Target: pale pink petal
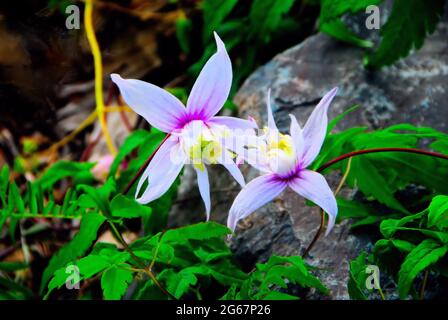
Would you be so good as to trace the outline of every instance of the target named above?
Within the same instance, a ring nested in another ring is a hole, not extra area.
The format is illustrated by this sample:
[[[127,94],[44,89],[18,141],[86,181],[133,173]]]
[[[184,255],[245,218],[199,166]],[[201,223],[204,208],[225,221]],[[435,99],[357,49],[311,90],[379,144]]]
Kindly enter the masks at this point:
[[[214,34],[217,47],[217,51],[207,62],[200,73],[192,89],[187,102],[187,111],[190,118],[195,119],[206,120],[215,115],[221,109],[228,97],[232,82],[232,68],[230,59],[225,48],[225,45],[216,33]]]
[[[164,142],[142,175],[137,186],[135,197],[138,202],[145,204],[161,197],[170,187],[180,172],[186,160],[186,158],[181,149],[177,139],[173,137]],[[139,197],[140,190],[146,180],[148,183],[147,187],[141,197]]]
[[[222,156],[218,158],[218,162],[226,168],[232,176],[238,183],[241,187],[245,187],[245,180],[237,164],[236,165],[232,158],[228,152],[224,151],[222,154]]]
[[[140,80],[130,79],[123,79],[119,74],[112,74],[111,77],[113,81],[119,88],[122,96],[128,106],[141,116],[154,127],[164,132],[170,132],[182,126],[186,118],[186,110],[182,103],[174,96],[161,88],[146,82]]]
[[[316,172],[308,170],[302,170],[300,173],[298,178],[291,180],[288,184],[293,190],[305,198],[313,202],[323,209],[329,215],[329,220],[326,232],[326,236],[330,232],[334,225],[338,211],[337,204],[335,197],[324,177],[320,174]]]
[[[272,111],[271,104],[270,99],[271,101],[271,90],[269,87],[268,91],[266,103],[267,103],[267,107],[268,123],[268,128],[274,130],[278,130],[276,125],[275,122]]]
[[[284,190],[287,185],[287,183],[277,178],[277,176],[273,174],[268,174],[255,178],[244,187],[235,199],[230,210],[227,224],[230,229],[234,231],[239,220],[243,219],[248,216],[256,210],[272,200],[280,194]]]
[[[330,104],[337,93],[337,88],[334,88],[323,97],[319,103],[315,108],[306,123],[303,130],[303,135],[305,144],[304,148],[303,163],[305,167],[312,163],[318,154],[321,148],[325,138],[327,129],[328,121],[327,112]]]
[[[208,221],[210,217],[211,206],[210,191],[210,187],[207,168],[204,166],[203,170],[202,170],[195,168],[195,170],[197,174],[197,180],[200,193],[201,197],[203,200],[206,210],[206,220]]]
[[[238,129],[243,130],[254,129],[258,128],[256,122],[249,120],[242,119],[233,117],[223,116],[216,116],[211,118],[206,122],[210,123],[222,125],[227,126],[229,129],[234,130]]]
[[[291,121],[290,132],[292,139],[294,143],[294,148],[296,156],[298,159],[303,157],[304,146],[304,142],[303,133],[301,128],[297,121],[296,117],[290,114]]]

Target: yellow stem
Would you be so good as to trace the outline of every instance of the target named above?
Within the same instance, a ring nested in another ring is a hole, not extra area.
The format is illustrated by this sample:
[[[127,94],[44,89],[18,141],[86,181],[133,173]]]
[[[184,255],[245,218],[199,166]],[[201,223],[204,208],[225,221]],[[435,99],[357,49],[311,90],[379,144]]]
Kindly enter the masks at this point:
[[[343,186],[347,178],[351,168],[351,163],[352,159],[351,156],[348,160],[347,166],[344,174],[334,193],[335,196],[339,193]]]
[[[95,110],[74,130],[69,134],[63,138],[59,141],[50,146],[49,148],[42,152],[44,152],[44,153],[48,151],[55,151],[61,147],[65,145],[75,138],[76,136],[95,121],[97,117],[97,110]]]
[[[92,17],[93,9],[92,0],[85,0],[85,7],[84,18],[86,35],[91,49],[94,60],[95,82],[95,92],[96,108],[100,123],[109,151],[112,155],[116,155],[116,149],[113,143],[108,130],[106,121],[104,115],[104,111],[103,82],[102,61],[100,49],[96,38],[94,30],[92,21]]]

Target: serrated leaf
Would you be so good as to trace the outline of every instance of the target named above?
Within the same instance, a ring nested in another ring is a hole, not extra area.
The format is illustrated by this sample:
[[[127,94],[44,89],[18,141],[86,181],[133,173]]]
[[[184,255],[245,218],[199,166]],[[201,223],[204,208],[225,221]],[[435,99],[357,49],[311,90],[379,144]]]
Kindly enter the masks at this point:
[[[191,287],[197,285],[198,279],[194,272],[198,270],[189,269],[185,269],[177,272],[172,269],[164,269],[159,276],[160,280],[165,281],[168,291],[172,294],[178,299],[182,299],[180,298],[189,291]]]
[[[428,227],[437,227],[440,231],[448,227],[448,196],[441,195],[433,198],[428,208],[429,212],[428,217]]]
[[[410,252],[407,256],[400,269],[398,276],[398,286],[400,298],[403,299],[407,296],[414,280],[418,274],[437,262],[440,258],[444,257],[448,250],[448,246],[442,246],[437,242],[431,239],[427,239],[422,242]]]
[[[43,274],[42,278],[40,291],[43,292],[49,280],[58,269],[66,266],[69,262],[73,262],[84,254],[89,249],[93,242],[97,237],[97,232],[98,230],[105,220],[104,216],[97,213],[88,213],[82,217],[79,231],[70,242],[63,247],[53,256]]]
[[[439,0],[425,1],[419,0],[395,0],[393,6],[392,11],[386,23],[381,29],[382,40],[377,50],[373,54],[366,56],[366,65],[374,67],[380,67],[392,64],[399,59],[407,56],[413,48],[418,49],[422,47],[425,37],[435,31],[438,22],[443,14],[444,10],[443,11],[445,0]]]
[[[412,215],[410,215],[400,219],[389,219],[382,221],[381,225],[380,226],[380,230],[384,237],[388,238],[392,238],[394,235],[396,231],[401,230],[399,229],[409,223],[421,218],[422,217],[426,214],[426,210],[422,212]]]
[[[104,272],[101,278],[101,285],[105,299],[110,300],[119,300],[125,293],[129,285],[133,278],[133,272],[126,269],[131,267],[127,264],[121,264],[119,265],[111,267]]]
[[[95,180],[90,170],[94,167],[95,163],[82,162],[58,161],[45,171],[43,175],[36,180],[36,183],[41,185],[42,189],[46,190],[51,188],[55,183],[63,179],[68,178],[72,178],[74,185],[82,183],[89,184]]]

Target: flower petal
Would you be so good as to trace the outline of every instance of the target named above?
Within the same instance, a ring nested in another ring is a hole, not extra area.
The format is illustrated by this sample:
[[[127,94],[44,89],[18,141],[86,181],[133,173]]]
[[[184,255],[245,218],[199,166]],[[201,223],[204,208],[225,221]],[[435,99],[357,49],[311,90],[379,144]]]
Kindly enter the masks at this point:
[[[138,202],[145,204],[158,198],[166,192],[172,184],[180,172],[186,160],[185,156],[182,151],[178,142],[178,140],[173,137],[164,142],[142,175],[137,186],[135,197]],[[145,181],[147,181],[148,185],[141,197],[138,197],[142,186]]]
[[[328,184],[323,176],[316,172],[308,170],[304,170],[300,172],[299,177],[291,180],[288,184],[293,190],[305,198],[312,201],[323,209],[329,215],[329,221],[326,232],[326,236],[334,226],[338,210],[336,199]]]
[[[337,93],[338,88],[334,88],[323,97],[319,103],[315,108],[306,123],[303,130],[303,134],[305,146],[304,147],[303,163],[305,167],[312,163],[318,154],[321,148],[325,138],[328,124],[327,111],[330,104]]]
[[[241,187],[245,187],[245,180],[238,166],[233,160],[229,152],[225,151],[224,151],[221,157],[218,158],[218,162],[226,168],[235,180],[239,183]]]
[[[207,168],[204,165],[203,170],[202,170],[195,168],[195,170],[197,174],[197,180],[200,193],[201,196],[203,200],[206,210],[206,220],[208,221],[210,217],[211,206],[210,191],[210,187]]]
[[[267,106],[268,124],[268,128],[274,130],[278,131],[273,115],[270,101],[271,99],[271,90],[269,87],[268,91],[267,98],[266,104],[267,102]]]
[[[246,185],[236,197],[230,209],[227,225],[231,230],[235,230],[238,221],[245,218],[256,210],[272,200],[282,192],[287,185],[284,181],[277,179],[277,176],[273,174],[267,174],[254,179]]]
[[[194,119],[207,120],[218,112],[224,104],[229,94],[232,82],[232,68],[230,59],[225,48],[225,45],[216,33],[214,34],[217,47],[217,51],[207,62],[200,73],[192,89],[187,102],[187,111],[190,118]]]
[[[304,145],[304,141],[302,129],[301,129],[295,116],[290,114],[291,122],[290,130],[290,134],[294,143],[294,147],[295,153],[297,158],[301,158],[303,157]]]
[[[112,74],[111,77],[113,81],[119,88],[122,96],[125,101],[135,112],[141,116],[154,127],[164,132],[170,132],[182,125],[186,116],[186,110],[182,103],[175,97],[161,88],[146,82],[140,80],[130,79],[123,79],[119,74]]]
[[[216,116],[209,119],[208,122],[209,123],[217,124],[227,126],[229,129],[234,130],[238,129],[242,130],[257,129],[258,126],[257,126],[256,122],[249,120],[242,119],[234,117],[224,116]]]

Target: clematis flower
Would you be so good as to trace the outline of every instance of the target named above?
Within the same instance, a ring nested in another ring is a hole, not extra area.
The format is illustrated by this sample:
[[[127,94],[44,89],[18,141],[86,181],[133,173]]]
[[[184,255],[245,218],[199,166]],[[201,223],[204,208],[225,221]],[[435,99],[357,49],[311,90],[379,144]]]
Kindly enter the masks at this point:
[[[128,105],[154,127],[171,135],[161,146],[144,172],[138,184],[135,196],[137,201],[141,203],[148,203],[162,196],[172,184],[185,164],[189,163],[193,164],[196,172],[200,194],[205,204],[207,219],[210,213],[210,191],[208,173],[205,164],[222,164],[242,187],[245,183],[243,176],[233,160],[235,155],[224,144],[225,137],[232,134],[235,129],[246,130],[256,128],[256,124],[251,121],[225,116],[215,116],[220,110],[228,97],[232,81],[232,73],[231,62],[224,45],[218,35],[214,33],[217,51],[205,64],[192,88],[186,107],[173,95],[159,87],[139,80],[130,79],[126,80],[116,74],[111,75],[112,80],[117,84],[124,99]],[[147,182],[147,189],[139,196],[141,188]]]
[[[235,230],[238,221],[246,217],[279,195],[285,188],[289,187],[303,197],[312,201],[322,208],[330,216],[326,234],[333,228],[338,210],[336,200],[324,177],[318,173],[307,169],[319,153],[326,135],[328,121],[327,116],[327,110],[337,91],[336,87],[323,97],[310,116],[302,130],[295,117],[291,115],[290,135],[281,134],[276,127],[270,105],[270,92],[268,92],[267,110],[268,114],[268,126],[264,128],[264,133],[259,139],[255,146],[248,145],[244,157],[248,163],[264,173],[247,184],[236,197],[229,212],[228,225],[230,229]]]

